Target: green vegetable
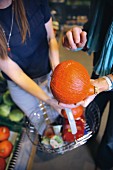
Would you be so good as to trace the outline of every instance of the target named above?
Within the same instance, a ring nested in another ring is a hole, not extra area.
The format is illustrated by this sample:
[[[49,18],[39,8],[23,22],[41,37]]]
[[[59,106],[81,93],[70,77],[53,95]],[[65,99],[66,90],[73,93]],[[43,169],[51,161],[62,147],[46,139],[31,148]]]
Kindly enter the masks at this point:
[[[0,107],[0,116],[7,117],[8,116],[10,112],[11,106],[9,106],[5,104],[1,104]]]
[[[11,106],[15,105],[14,104],[14,103],[11,98],[10,93],[11,92],[7,91],[3,94],[3,101],[6,105]]]
[[[17,109],[14,109],[10,112],[9,117],[9,118],[11,121],[18,122],[22,120],[24,116],[24,114],[21,110]]]

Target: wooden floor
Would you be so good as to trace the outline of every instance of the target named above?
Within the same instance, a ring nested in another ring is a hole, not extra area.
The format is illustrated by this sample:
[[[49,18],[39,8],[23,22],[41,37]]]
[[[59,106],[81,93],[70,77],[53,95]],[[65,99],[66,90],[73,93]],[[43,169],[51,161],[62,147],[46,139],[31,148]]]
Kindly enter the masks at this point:
[[[97,148],[102,136],[106,122],[105,121],[107,118],[107,113],[108,107],[107,105],[104,115],[103,113],[103,117],[100,129],[96,140],[92,138],[85,144],[77,148],[62,155],[58,155],[56,156],[39,152],[36,153],[32,168],[32,170],[73,170],[95,170],[95,168],[94,157],[96,156],[96,152]],[[61,42],[59,42],[60,46],[60,53],[61,61],[68,59],[72,59],[77,61],[84,65],[87,69],[89,73],[90,75],[92,71],[92,56],[88,56],[86,53],[82,52],[72,52],[68,51],[61,46]]]

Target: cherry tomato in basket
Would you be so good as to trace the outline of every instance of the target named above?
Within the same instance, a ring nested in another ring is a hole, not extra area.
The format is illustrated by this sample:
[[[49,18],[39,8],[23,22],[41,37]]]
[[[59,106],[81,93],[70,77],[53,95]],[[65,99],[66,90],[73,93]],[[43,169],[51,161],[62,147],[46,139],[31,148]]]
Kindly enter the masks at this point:
[[[0,143],[0,157],[5,158],[9,157],[12,151],[13,147],[12,143],[10,141],[6,140],[1,142]]]
[[[10,135],[10,131],[8,127],[4,126],[0,126],[0,141],[7,140],[8,139]]]
[[[4,158],[0,158],[0,170],[5,170],[6,166],[6,162]]]

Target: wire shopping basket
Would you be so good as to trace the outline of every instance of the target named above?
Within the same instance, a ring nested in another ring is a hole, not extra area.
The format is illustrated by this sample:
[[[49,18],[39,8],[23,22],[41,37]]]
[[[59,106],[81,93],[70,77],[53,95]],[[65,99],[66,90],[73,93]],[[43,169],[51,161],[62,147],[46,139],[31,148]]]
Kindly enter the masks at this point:
[[[43,136],[39,135],[35,127],[31,122],[30,119],[27,118],[26,123],[26,131],[29,138],[34,145],[36,145],[38,150],[46,153],[50,153],[63,154],[68,151],[70,151],[86,143],[97,131],[99,127],[100,121],[100,112],[98,107],[96,103],[94,102],[90,103],[92,104],[87,105],[89,106],[84,110],[84,135],[81,137],[77,139],[76,139],[72,142],[67,142],[63,141],[63,144],[60,146],[56,148],[51,147],[51,145],[47,145],[42,142],[42,140]],[[63,121],[60,121],[60,125],[61,123]],[[43,108],[42,111],[44,111]],[[48,121],[47,123],[49,123]]]

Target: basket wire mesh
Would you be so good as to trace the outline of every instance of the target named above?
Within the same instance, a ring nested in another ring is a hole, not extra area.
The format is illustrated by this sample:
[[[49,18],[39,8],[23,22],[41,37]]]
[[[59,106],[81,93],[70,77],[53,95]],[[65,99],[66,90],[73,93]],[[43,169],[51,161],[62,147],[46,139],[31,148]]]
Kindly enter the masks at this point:
[[[64,143],[64,145],[58,148],[53,148],[50,146],[45,146],[45,145],[41,143],[41,135],[39,135],[36,129],[33,124],[32,124],[28,118],[27,117],[26,124],[26,131],[29,138],[34,145],[36,145],[38,150],[46,153],[50,153],[63,154],[68,151],[70,151],[84,144],[95,134],[99,127],[100,121],[100,114],[99,109],[95,102],[93,101],[92,103],[88,105],[88,107],[84,110],[85,126],[84,135],[73,142],[69,143]]]

